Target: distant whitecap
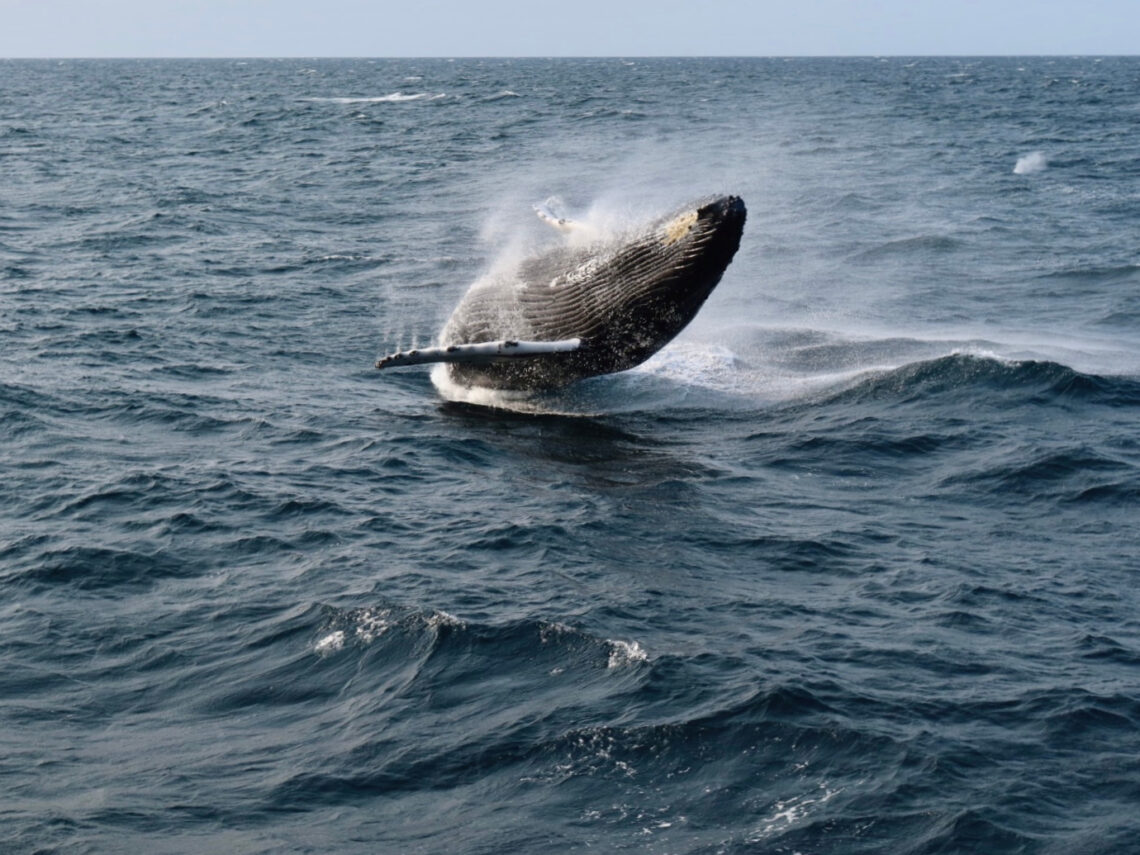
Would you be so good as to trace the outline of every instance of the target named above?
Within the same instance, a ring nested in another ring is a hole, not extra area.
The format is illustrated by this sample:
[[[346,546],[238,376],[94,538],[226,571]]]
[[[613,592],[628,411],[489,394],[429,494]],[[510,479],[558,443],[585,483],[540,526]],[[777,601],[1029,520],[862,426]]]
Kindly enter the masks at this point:
[[[401,92],[395,92],[387,95],[363,97],[316,97],[301,99],[310,102],[320,102],[342,104],[380,103],[428,100],[435,100],[445,97],[445,93],[421,93],[405,94]]]
[[[1019,158],[1016,163],[1013,172],[1020,175],[1030,174],[1042,171],[1047,168],[1048,162],[1046,156],[1040,151],[1035,151]]]

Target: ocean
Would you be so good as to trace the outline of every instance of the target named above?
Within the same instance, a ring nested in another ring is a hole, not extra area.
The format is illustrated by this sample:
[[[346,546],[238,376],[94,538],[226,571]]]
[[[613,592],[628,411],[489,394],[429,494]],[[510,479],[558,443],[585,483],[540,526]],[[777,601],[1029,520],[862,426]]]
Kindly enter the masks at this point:
[[[1137,58],[5,60],[0,63],[0,847],[6,853],[1140,853],[1140,57]],[[545,201],[602,229],[630,225],[712,193],[740,194],[749,212],[740,252],[694,322],[655,358],[630,371],[531,396],[438,389],[427,366],[376,372],[378,356],[431,341],[468,287],[492,269],[563,240],[531,210]]]

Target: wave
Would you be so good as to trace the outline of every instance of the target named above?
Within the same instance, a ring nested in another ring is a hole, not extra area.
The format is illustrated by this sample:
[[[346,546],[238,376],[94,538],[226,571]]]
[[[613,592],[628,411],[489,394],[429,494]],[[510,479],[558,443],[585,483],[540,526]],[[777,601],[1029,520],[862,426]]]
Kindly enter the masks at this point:
[[[1113,480],[1111,484],[1095,483],[1104,479],[1135,479],[1135,469],[1128,464],[1087,447],[1069,446],[1058,449],[1042,446],[1016,449],[1002,454],[998,453],[942,479],[939,488],[965,488],[985,496],[1022,496],[1027,500],[1040,499],[1065,503],[1095,503],[1109,505],[1127,502],[1135,493],[1138,487]]]
[[[705,829],[716,828],[717,851],[750,852],[758,847],[806,851],[824,837],[856,839],[872,811],[881,836],[914,842],[897,851],[923,853],[932,839],[950,845],[963,839],[996,841],[1012,851],[1034,839],[1030,822],[1019,813],[1020,795],[1005,791],[984,771],[1022,756],[1023,744],[1012,737],[999,744],[958,727],[962,721],[1017,734],[1043,733],[1050,747],[1076,741],[1095,749],[1105,729],[1129,733],[1138,715],[1136,699],[1063,687],[1018,695],[948,692],[925,698],[875,689],[822,674],[749,675],[736,683],[723,677],[735,665],[720,656],[659,656],[611,667],[615,642],[561,624],[531,619],[496,625],[464,621],[443,612],[387,606],[331,611],[310,649],[315,661],[344,692],[330,706],[342,719],[325,723],[343,736],[289,770],[262,799],[265,814],[368,800],[378,807],[414,793],[454,792],[458,812],[481,792],[543,793],[542,809],[571,811],[579,826],[677,851],[705,851]],[[954,659],[888,648],[873,652],[957,673]],[[439,815],[433,813],[434,828],[404,814],[402,828],[435,849]],[[1092,655],[1133,656],[1111,639],[1089,639],[1085,646]],[[959,800],[930,810],[929,787],[958,786]],[[231,697],[239,705],[265,703],[265,696],[247,687]],[[1063,773],[1065,754],[1037,756],[1046,771]],[[216,697],[207,706],[214,714],[229,707]],[[946,723],[944,728],[914,727],[914,721]],[[522,822],[497,833],[519,835]],[[493,834],[486,828],[470,830],[475,837]]]
[[[1084,374],[1060,363],[955,354],[878,372],[809,403],[796,403],[785,413],[794,418],[806,412],[818,419],[837,419],[842,426],[854,422],[864,426],[856,433],[821,429],[785,446],[791,461],[826,459],[832,471],[860,472],[873,465],[879,473],[893,472],[912,478],[916,467],[929,465],[931,476],[924,495],[952,496],[976,506],[1007,506],[1013,496],[1023,507],[1036,502],[1051,508],[1097,507],[1102,511],[1133,508],[1140,486],[1130,447],[1135,408],[1140,407],[1140,380]],[[1072,434],[1073,420],[1096,425],[1093,432]]]
[[[532,663],[539,662],[546,673],[561,675],[569,668],[592,670],[612,670],[635,666],[648,661],[649,655],[639,641],[601,638],[562,623],[537,620],[524,620],[503,625],[492,625],[464,621],[443,610],[425,610],[392,604],[343,610],[333,609],[312,643],[312,652],[323,657],[354,650],[361,652],[376,645],[426,653],[425,659],[437,656],[467,658],[481,651],[496,651],[492,656],[513,662],[516,652]]]
[[[187,564],[182,558],[160,550],[150,552],[136,546],[125,548],[74,546],[37,553],[29,570],[17,574],[23,583],[41,587],[52,587],[63,585],[82,591],[101,591],[111,588],[146,589],[167,578],[181,578],[189,575]],[[11,581],[12,575],[6,573],[6,581]]]
[[[442,99],[446,97],[446,93],[430,93],[426,92],[407,94],[398,91],[384,96],[346,96],[312,97],[300,99],[307,102],[318,103],[353,104],[405,102]]]
[[[915,237],[907,238],[888,241],[860,252],[855,258],[859,260],[877,260],[886,256],[915,254],[924,255],[935,253],[949,253],[962,248],[964,244],[961,240],[943,235],[924,235]]]
[[[1140,281],[1140,264],[1109,265],[1093,265],[1077,267],[1072,267],[1044,274],[1038,278],[1042,280],[1059,280],[1065,283],[1082,284],[1096,286],[1117,285],[1136,281]]]
[[[1045,360],[1011,360],[990,356],[956,353],[947,356],[911,363],[891,370],[877,372],[833,396],[834,402],[857,402],[887,399],[909,402],[941,397],[961,398],[975,404],[979,390],[988,390],[1011,402],[1047,403],[1078,401],[1114,406],[1140,406],[1140,380],[1127,377],[1107,377],[1082,373],[1062,364]]]

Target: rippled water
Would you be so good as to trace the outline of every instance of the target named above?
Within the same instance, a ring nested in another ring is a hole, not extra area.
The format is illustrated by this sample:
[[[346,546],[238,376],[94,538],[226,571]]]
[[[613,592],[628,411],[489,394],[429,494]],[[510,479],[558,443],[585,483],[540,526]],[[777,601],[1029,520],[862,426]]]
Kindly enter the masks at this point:
[[[0,842],[8,852],[583,852],[1140,852],[1140,534],[1140,266],[1139,59],[968,60],[14,61],[0,63],[0,717]],[[713,191],[742,194],[750,214],[739,256],[691,329],[644,367],[526,400],[446,401],[423,368],[375,373],[377,355],[431,339],[469,283],[500,263],[558,240],[529,209],[554,194],[571,213],[604,226],[633,222]]]

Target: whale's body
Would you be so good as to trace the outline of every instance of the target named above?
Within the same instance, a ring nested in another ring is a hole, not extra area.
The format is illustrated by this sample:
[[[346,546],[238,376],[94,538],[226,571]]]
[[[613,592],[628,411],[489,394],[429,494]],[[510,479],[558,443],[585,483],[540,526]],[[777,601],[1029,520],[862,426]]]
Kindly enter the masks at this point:
[[[692,319],[720,280],[739,246],[747,211],[740,197],[725,196],[699,202],[634,231],[581,246],[564,246],[522,261],[510,275],[475,283],[457,306],[440,334],[441,346],[392,354],[376,363],[379,368],[431,362],[447,362],[451,380],[459,385],[514,390],[539,390],[559,387],[588,377],[625,370],[643,362],[672,340]]]

